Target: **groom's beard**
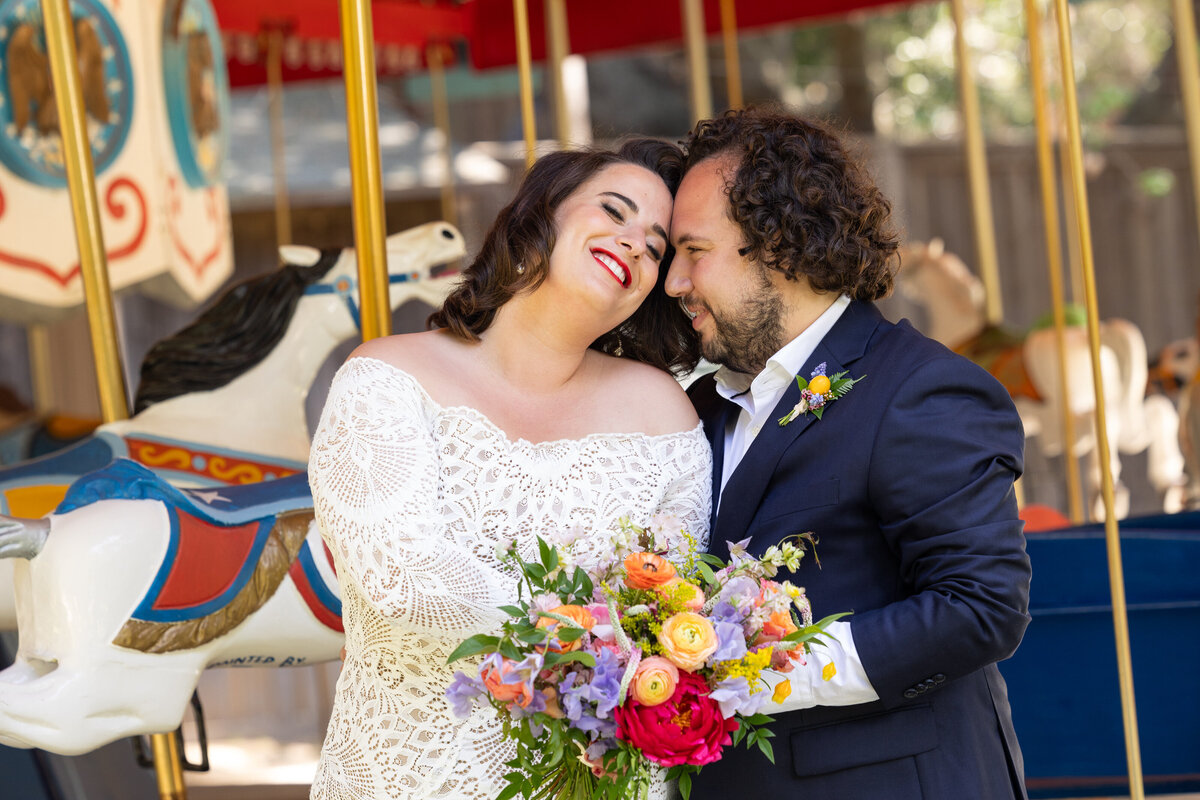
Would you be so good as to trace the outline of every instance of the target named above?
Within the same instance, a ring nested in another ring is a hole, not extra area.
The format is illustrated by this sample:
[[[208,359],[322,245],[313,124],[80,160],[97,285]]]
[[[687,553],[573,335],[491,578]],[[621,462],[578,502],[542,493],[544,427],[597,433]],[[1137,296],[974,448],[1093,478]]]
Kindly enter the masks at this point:
[[[714,333],[710,341],[700,346],[704,358],[733,370],[755,376],[764,369],[769,358],[783,347],[783,301],[780,294],[764,275],[757,292],[745,295],[737,309],[730,311],[710,309],[714,324]]]

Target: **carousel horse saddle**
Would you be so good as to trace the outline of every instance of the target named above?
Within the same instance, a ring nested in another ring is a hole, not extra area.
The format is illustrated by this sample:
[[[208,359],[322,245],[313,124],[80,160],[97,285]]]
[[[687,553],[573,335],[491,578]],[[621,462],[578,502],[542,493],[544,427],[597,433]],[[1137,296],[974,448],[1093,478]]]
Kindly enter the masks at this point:
[[[228,526],[266,518],[282,512],[311,508],[311,497],[306,473],[300,473],[284,478],[258,483],[197,489],[178,489],[151,470],[129,459],[117,458],[103,468],[88,473],[74,482],[55,511],[58,515],[104,499],[147,499],[158,500],[174,508],[208,520],[218,526]]]
[[[113,643],[147,652],[164,652],[195,647],[233,629],[272,595],[299,554],[312,519],[311,500],[305,473],[259,484],[209,489],[177,489],[147,468],[127,459],[115,459],[111,464],[76,481],[54,513],[62,515],[102,500],[127,499],[160,501],[168,512],[169,530],[165,554],[153,582]]]

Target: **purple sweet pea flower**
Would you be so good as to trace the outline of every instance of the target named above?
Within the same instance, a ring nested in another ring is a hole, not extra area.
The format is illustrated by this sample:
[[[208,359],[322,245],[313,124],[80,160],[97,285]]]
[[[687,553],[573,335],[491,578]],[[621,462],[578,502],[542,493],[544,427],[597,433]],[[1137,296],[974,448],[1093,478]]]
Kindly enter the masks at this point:
[[[752,605],[760,590],[758,580],[747,576],[741,575],[731,579],[721,587],[718,597],[718,602],[725,602],[737,609],[745,609]]]
[[[709,620],[713,625],[718,641],[718,647],[709,658],[710,664],[720,661],[741,659],[747,651],[741,622],[728,622],[710,617]]]
[[[506,684],[527,683],[532,693],[534,680],[544,667],[544,653],[531,653],[521,661],[514,664],[509,672],[501,676],[501,682]]]
[[[587,686],[587,698],[596,704],[596,716],[602,719],[608,718],[615,707],[620,693],[620,686],[624,671],[618,656],[611,649],[603,648],[596,655],[596,662],[591,683]]]
[[[764,704],[768,693],[762,690],[751,695],[747,679],[743,676],[722,680],[710,693],[711,699],[717,702],[721,710],[722,715],[727,719],[736,714],[750,715],[758,712]]]
[[[712,622],[728,622],[740,625],[745,621],[746,614],[733,606],[730,602],[720,601],[715,604],[709,617]]]
[[[453,681],[446,691],[446,695],[455,716],[461,718],[470,716],[475,700],[486,691],[483,683],[478,677],[471,677],[459,671],[455,673]]]

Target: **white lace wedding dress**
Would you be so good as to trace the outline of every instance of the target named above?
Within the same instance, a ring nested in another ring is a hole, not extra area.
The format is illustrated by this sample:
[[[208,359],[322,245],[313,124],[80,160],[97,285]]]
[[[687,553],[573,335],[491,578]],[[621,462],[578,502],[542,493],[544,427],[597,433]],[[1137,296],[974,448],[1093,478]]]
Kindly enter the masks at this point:
[[[311,450],[309,474],[317,520],[335,559],[342,596],[347,653],[311,796],[325,800],[447,799],[492,800],[503,786],[504,762],[513,756],[493,711],[478,709],[465,721],[452,716],[444,694],[456,669],[445,663],[451,650],[472,633],[495,632],[505,617],[496,608],[515,599],[516,578],[500,568],[495,547],[516,538],[525,558],[536,557],[535,534],[550,535],[578,525],[592,532],[585,540],[597,553],[609,546],[609,532],[622,514],[644,525],[654,513],[676,514],[693,534],[706,539],[711,489],[711,453],[700,428],[670,435],[598,434],[581,439],[538,443],[511,440],[482,414],[467,407],[440,407],[409,374],[373,358],[351,358],[334,379]],[[653,794],[666,797],[666,787],[659,785]]]

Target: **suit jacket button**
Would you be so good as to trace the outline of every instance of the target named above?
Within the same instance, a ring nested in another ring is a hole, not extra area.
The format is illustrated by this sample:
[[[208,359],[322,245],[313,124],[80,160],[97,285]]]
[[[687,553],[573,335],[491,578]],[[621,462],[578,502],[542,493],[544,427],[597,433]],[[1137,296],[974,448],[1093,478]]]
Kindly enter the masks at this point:
[[[933,676],[932,680],[935,684],[939,684],[943,683],[946,679],[946,675],[938,673]]]
[[[923,686],[928,689],[929,688],[933,688],[937,683],[934,679],[930,678],[931,679],[927,679],[923,682]]]
[[[912,699],[918,696],[917,690],[913,688],[909,688],[903,693],[905,698]]]

